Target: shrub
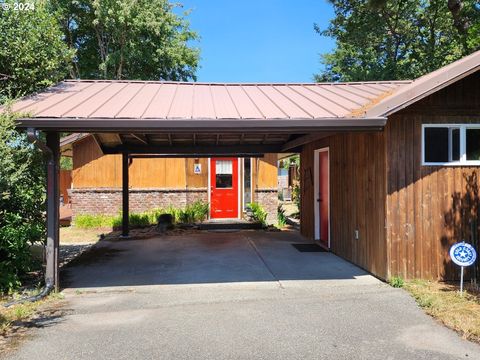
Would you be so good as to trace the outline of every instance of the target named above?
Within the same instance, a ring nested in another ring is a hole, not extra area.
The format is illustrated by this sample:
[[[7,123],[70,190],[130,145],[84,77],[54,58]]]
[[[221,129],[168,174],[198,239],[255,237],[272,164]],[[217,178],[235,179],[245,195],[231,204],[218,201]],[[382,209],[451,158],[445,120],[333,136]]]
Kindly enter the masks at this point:
[[[254,203],[249,203],[248,206],[253,214],[251,216],[253,220],[260,222],[263,226],[267,226],[266,219],[268,214],[267,213],[262,207],[262,206],[257,203],[253,202]]]
[[[193,210],[194,216],[194,220],[197,222],[201,222],[205,220],[208,216],[209,210],[209,204],[201,201],[195,201],[191,206]]]
[[[25,134],[16,131],[14,125],[15,114],[11,113],[7,105],[5,113],[0,114],[0,293],[10,291],[21,285],[21,279],[24,274],[32,269],[35,264],[30,254],[30,245],[43,242],[45,238],[45,178],[43,155],[27,141]]]

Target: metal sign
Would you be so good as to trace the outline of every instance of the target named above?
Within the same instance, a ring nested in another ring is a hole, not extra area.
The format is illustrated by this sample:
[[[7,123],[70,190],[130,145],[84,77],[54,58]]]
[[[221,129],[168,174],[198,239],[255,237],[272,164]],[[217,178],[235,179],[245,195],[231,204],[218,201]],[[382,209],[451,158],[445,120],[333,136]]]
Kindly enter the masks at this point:
[[[194,164],[194,174],[201,174],[201,164]]]
[[[463,295],[464,270],[464,267],[469,266],[475,263],[476,257],[476,252],[474,248],[470,244],[463,242],[452,245],[450,249],[450,256],[453,262],[461,267],[460,282],[460,294]]]
[[[468,243],[463,242],[461,243],[457,243],[453,245],[450,249],[450,257],[454,263],[460,266],[469,266],[473,265],[476,259],[476,252],[474,248]]]

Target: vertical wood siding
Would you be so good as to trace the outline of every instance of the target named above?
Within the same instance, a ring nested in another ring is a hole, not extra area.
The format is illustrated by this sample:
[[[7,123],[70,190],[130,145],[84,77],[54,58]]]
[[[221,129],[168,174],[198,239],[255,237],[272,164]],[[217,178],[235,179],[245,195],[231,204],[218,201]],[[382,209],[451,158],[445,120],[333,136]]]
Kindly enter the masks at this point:
[[[198,160],[191,158],[166,158],[138,159],[133,160],[130,166],[130,187],[135,188],[206,188],[208,184],[208,159],[201,158],[197,161],[203,166],[201,175],[194,173],[194,163]],[[103,155],[95,142],[90,136],[74,144],[73,149],[73,187],[78,188],[121,188],[121,155]],[[265,154],[265,158],[253,159],[253,187],[261,189],[271,189],[277,187],[277,154]]]
[[[352,262],[382,278],[387,278],[387,269],[385,229],[385,141],[383,132],[374,133],[338,134],[304,146],[301,155],[301,233],[312,240],[314,236],[314,204],[315,200],[314,177],[314,150],[326,147],[330,148],[330,214],[331,250],[336,254]],[[360,235],[357,241],[354,236],[354,230],[358,230]]]
[[[471,234],[470,220],[476,220],[478,225],[479,191],[479,167],[421,166],[421,151],[422,141],[421,128],[423,123],[480,123],[480,75],[476,74],[453,85],[390,117],[385,129],[387,140],[387,245],[391,276],[397,275],[406,278],[423,278],[439,280],[452,280],[458,278],[458,267],[452,265],[448,252],[451,245],[464,239],[469,242]]]

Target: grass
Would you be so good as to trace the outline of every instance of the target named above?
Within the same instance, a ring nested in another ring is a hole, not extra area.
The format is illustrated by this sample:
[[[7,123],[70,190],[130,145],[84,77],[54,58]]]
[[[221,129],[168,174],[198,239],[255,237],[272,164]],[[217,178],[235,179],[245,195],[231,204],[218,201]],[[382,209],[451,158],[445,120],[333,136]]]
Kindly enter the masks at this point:
[[[209,204],[199,201],[193,203],[188,205],[184,208],[176,208],[172,206],[165,209],[156,209],[140,213],[133,213],[129,214],[129,218],[130,228],[140,228],[158,224],[157,223],[160,215],[168,213],[172,215],[175,223],[189,223],[202,222],[207,218],[209,210]],[[85,229],[100,229],[98,228],[115,229],[120,228],[122,223],[122,218],[121,214],[115,216],[82,214],[84,215],[77,215],[75,218],[74,224],[76,228]]]
[[[419,306],[423,308],[427,313],[440,321],[448,327],[457,331],[466,339],[480,342],[480,299],[479,294],[471,291],[465,293],[461,296],[456,285],[420,280],[413,280],[409,281],[405,281],[403,288],[409,292],[415,299]]]
[[[64,227],[60,228],[60,245],[79,244],[88,244],[97,242],[99,240],[99,236],[103,233],[111,231],[111,229],[107,228],[104,229],[100,228],[86,229],[78,228],[74,226]]]
[[[29,302],[21,304],[17,304],[6,308],[2,305],[20,297],[19,293],[7,298],[0,298],[0,335],[5,336],[12,327],[15,324],[19,322],[25,322],[33,318],[40,310],[44,305],[51,304],[63,298],[62,293],[52,293],[44,299],[36,302]],[[27,294],[23,294],[20,296],[31,296],[37,294],[38,289]]]

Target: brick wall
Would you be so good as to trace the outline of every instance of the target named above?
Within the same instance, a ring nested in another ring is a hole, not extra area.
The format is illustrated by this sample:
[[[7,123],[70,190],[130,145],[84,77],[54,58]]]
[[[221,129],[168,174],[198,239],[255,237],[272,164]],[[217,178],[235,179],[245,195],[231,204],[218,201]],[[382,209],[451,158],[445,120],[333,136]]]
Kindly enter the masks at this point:
[[[166,208],[171,205],[175,207],[184,207],[188,204],[197,200],[201,200],[207,203],[208,194],[206,188],[186,189],[162,189],[155,188],[151,189],[129,189],[129,211],[132,213],[138,213],[157,208]],[[95,214],[116,215],[121,211],[122,201],[122,191],[118,188],[84,188],[80,189],[71,189],[70,194],[72,207],[73,217],[79,214]]]
[[[267,218],[267,224],[276,224],[278,220],[277,221],[278,203],[278,189],[255,189],[255,201],[262,206],[264,210],[268,213]]]

